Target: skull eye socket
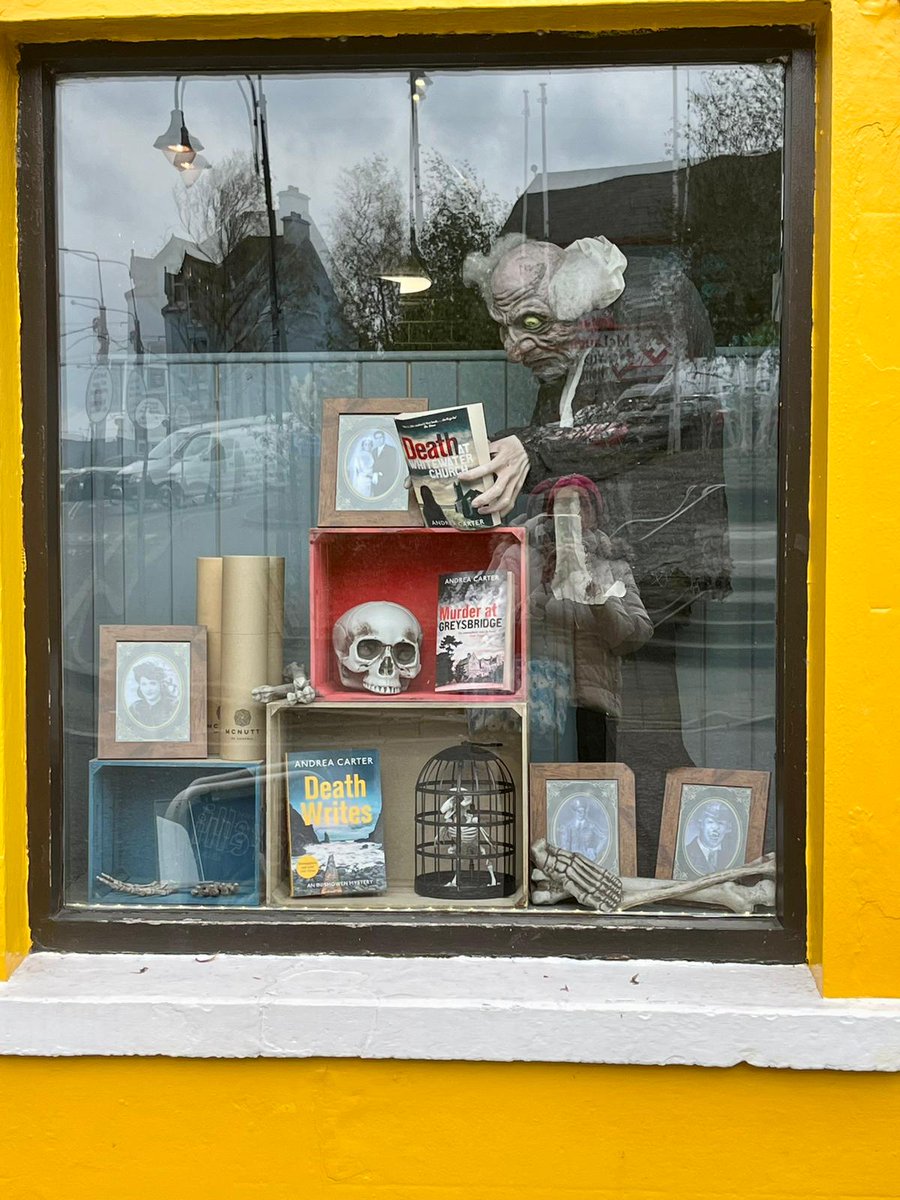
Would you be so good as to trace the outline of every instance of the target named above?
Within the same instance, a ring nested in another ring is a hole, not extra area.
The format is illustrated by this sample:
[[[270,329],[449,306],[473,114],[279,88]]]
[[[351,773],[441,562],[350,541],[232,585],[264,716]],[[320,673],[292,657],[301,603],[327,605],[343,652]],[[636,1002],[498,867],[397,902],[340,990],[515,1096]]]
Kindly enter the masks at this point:
[[[411,665],[415,662],[417,654],[417,645],[408,641],[398,641],[393,647],[393,655],[398,665],[403,666],[407,666]]]
[[[363,638],[357,643],[356,650],[357,657],[365,661],[370,661],[380,656],[383,652],[385,648],[383,643],[379,640],[374,638]]]

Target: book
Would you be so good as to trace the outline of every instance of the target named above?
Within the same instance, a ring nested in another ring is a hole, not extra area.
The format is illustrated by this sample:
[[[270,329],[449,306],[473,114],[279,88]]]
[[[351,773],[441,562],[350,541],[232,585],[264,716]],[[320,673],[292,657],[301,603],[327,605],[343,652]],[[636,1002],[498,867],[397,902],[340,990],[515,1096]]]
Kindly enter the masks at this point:
[[[446,574],[439,577],[437,625],[436,692],[469,692],[474,691],[511,692],[515,690],[514,634],[515,630],[515,583],[512,571],[483,571]]]
[[[458,475],[475,467],[490,464],[489,444],[482,403],[397,416],[395,422],[406,459],[413,488],[427,526],[475,530],[500,525],[499,514],[480,514],[474,506],[474,500],[495,482],[492,474],[471,483],[461,481]]]
[[[324,749],[286,753],[291,891],[292,898],[370,894],[379,894],[388,890],[382,829],[382,803],[379,750],[373,749]]]

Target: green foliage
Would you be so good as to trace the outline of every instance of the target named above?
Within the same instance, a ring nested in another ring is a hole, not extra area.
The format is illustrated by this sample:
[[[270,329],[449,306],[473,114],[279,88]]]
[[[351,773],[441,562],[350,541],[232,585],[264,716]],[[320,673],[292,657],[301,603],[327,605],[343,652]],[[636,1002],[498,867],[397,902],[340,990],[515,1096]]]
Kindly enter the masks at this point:
[[[436,152],[426,154],[423,184],[424,221],[416,247],[433,281],[429,291],[401,298],[395,286],[378,279],[379,272],[402,255],[409,243],[407,206],[399,176],[383,156],[375,154],[343,172],[340,184],[340,203],[331,227],[335,285],[360,348],[419,350],[483,348],[497,345],[496,328],[476,293],[462,284],[462,265],[468,252],[487,251],[501,224],[500,203],[467,162],[451,163]]]

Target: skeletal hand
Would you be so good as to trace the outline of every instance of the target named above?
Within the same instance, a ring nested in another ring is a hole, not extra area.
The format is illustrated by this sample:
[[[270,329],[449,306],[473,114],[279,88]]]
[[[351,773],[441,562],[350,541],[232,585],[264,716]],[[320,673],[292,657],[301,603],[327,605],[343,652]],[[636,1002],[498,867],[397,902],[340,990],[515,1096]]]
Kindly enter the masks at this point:
[[[687,881],[648,879],[637,877],[619,878],[581,855],[552,846],[542,839],[531,845],[531,856],[534,867],[531,874],[532,900],[535,904],[553,904],[571,898],[583,907],[602,912],[622,911],[681,900],[728,908],[737,913],[750,914],[757,905],[772,906],[775,898],[775,855],[770,853],[753,862]],[[739,881],[754,877],[758,882],[748,885]]]
[[[489,465],[476,467],[459,475],[460,480],[466,482],[476,481],[491,475],[495,476],[495,482],[473,501],[475,508],[482,514],[500,513],[505,514],[513,508],[529,471],[529,460],[523,444],[516,436],[512,435],[490,443],[492,459]]]
[[[284,675],[286,682],[278,686],[262,685],[253,689],[251,694],[254,701],[266,704],[276,700],[283,700],[292,705],[309,705],[315,698],[315,691],[305,673],[305,668],[296,663],[291,663],[285,670]]]

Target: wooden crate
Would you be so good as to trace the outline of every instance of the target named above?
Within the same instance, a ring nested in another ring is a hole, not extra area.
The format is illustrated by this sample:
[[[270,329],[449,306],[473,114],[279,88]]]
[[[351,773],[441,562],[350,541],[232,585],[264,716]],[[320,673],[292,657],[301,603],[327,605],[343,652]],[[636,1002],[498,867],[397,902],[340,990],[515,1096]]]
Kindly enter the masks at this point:
[[[422,669],[404,693],[379,697],[378,702],[393,706],[407,701],[446,703],[452,694],[435,690],[437,610],[439,575],[465,571],[512,570],[515,580],[515,689],[513,693],[465,694],[470,705],[492,701],[521,702],[526,700],[527,603],[528,585],[524,527],[497,527],[489,531],[463,531],[434,528],[381,529],[377,528],[315,529],[310,532],[310,677],[318,695],[329,701],[356,703],[366,695],[341,685],[332,643],[332,629],[342,614],[357,604],[380,599],[403,605],[417,617],[423,630]]]
[[[442,699],[438,702],[402,700],[387,706],[375,700],[354,703],[321,701],[299,708],[280,701],[269,705],[267,722],[266,903],[276,906],[342,910],[429,909],[479,910],[522,906],[526,900],[528,782],[527,707],[524,703],[492,702],[468,704]],[[433,754],[464,739],[486,744],[508,765],[516,788],[517,889],[513,895],[500,899],[445,902],[417,895],[414,890],[415,784],[422,767]],[[292,899],[289,894],[288,820],[285,754],[298,751],[377,748],[380,752],[388,893],[378,896],[347,896]]]
[[[253,907],[261,902],[262,763],[215,760],[96,760],[90,763],[89,854],[88,902],[106,905]],[[239,884],[236,895],[204,898],[191,896],[187,889],[164,896],[143,897],[113,890],[96,878],[101,872],[137,885],[172,878],[171,865],[160,860],[159,819],[168,815],[168,808],[178,795],[184,798],[183,816],[189,841],[208,879]]]

